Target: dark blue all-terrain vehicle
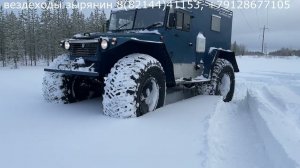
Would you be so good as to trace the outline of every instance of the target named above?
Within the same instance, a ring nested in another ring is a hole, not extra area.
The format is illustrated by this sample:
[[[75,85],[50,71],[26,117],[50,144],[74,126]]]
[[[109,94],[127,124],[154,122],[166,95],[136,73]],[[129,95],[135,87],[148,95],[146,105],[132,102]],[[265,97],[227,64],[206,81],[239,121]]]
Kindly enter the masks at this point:
[[[43,85],[43,91],[46,101],[69,103],[86,99],[93,96],[103,94],[103,110],[106,115],[123,118],[140,116],[163,106],[165,101],[166,89],[180,85],[197,88],[196,90],[201,93],[222,96],[225,102],[231,101],[234,93],[235,81],[234,73],[239,71],[234,52],[229,51],[231,44],[232,22],[233,12],[205,1],[185,2],[186,9],[167,6],[166,11],[159,7],[128,10],[116,10],[111,12],[109,24],[109,31],[105,33],[89,33],[77,34],[73,38],[60,42],[62,47],[69,51],[68,55],[58,57],[46,70]]]

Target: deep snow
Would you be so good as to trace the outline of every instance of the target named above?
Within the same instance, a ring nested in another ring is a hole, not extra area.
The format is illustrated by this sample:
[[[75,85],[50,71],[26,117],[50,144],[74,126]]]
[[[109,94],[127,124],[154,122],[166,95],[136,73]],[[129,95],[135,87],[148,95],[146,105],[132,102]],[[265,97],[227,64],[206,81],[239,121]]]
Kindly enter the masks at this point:
[[[220,97],[210,96],[198,96],[190,98],[194,94],[189,90],[180,90],[180,88],[168,90],[167,101],[168,105],[139,118],[127,119],[115,119],[103,115],[101,99],[95,99],[67,105],[46,103],[42,97],[41,87],[43,72],[42,67],[32,68],[25,67],[15,70],[0,68],[0,167],[7,168],[34,168],[99,167],[139,167],[205,168],[259,168],[300,167],[300,58],[262,58],[244,57],[238,59],[241,72],[236,75],[236,92],[232,103],[223,103]]]

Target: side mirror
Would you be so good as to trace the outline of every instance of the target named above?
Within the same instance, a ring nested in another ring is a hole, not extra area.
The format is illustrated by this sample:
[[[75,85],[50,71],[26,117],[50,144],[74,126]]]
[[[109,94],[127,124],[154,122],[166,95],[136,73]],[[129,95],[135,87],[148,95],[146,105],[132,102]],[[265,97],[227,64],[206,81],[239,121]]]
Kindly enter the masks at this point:
[[[170,13],[169,15],[168,26],[171,27],[175,27],[176,19],[176,13]]]

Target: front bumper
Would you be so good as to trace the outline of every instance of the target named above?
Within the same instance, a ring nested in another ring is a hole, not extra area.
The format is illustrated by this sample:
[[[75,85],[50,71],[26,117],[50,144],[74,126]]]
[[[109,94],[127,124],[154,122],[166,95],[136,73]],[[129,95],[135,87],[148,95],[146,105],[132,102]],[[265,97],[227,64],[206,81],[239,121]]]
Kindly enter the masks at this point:
[[[99,75],[99,73],[95,72],[90,72],[80,71],[66,70],[52,69],[46,68],[43,70],[47,72],[62,73],[68,75],[76,75],[85,76],[98,77]]]
[[[44,71],[49,72],[66,74],[67,75],[78,75],[85,76],[98,77],[99,75],[99,74],[95,69],[94,67],[95,63],[93,63],[90,65],[86,65],[85,60],[81,57],[79,58],[77,58],[69,62],[62,63],[57,65],[57,68],[45,68]]]

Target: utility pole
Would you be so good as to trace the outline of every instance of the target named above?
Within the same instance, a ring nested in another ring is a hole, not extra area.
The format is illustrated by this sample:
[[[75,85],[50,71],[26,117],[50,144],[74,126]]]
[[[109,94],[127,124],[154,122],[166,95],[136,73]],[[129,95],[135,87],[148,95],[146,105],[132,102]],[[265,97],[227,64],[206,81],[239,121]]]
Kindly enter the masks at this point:
[[[262,44],[262,51],[261,51],[264,55],[265,48],[264,50],[265,38],[265,32],[268,28],[264,25],[263,29],[263,33]]]

